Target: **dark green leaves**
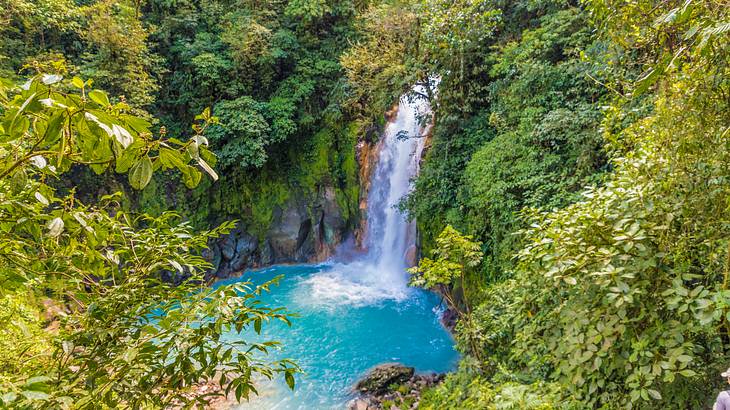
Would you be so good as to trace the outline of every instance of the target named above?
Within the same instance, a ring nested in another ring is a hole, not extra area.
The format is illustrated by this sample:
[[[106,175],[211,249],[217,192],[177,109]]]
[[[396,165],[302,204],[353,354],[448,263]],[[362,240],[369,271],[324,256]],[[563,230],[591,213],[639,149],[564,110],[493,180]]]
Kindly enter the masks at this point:
[[[292,372],[288,371],[286,372],[285,373],[285,380],[289,388],[293,390],[295,386],[295,380],[293,375]]]

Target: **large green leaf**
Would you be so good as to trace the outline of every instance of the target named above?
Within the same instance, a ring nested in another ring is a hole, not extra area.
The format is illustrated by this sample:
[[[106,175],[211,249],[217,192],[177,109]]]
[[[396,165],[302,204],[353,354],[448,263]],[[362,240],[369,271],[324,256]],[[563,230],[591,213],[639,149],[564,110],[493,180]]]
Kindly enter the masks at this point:
[[[138,190],[143,189],[150,181],[152,176],[153,170],[153,166],[151,160],[149,156],[145,155],[136,163],[132,167],[129,172],[129,181],[132,187]]]

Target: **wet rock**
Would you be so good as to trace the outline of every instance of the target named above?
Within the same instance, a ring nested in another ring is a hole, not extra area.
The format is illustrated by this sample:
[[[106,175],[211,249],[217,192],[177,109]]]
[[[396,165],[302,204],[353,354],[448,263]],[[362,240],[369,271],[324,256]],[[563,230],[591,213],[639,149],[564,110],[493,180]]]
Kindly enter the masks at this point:
[[[227,261],[232,260],[235,255],[236,239],[235,231],[231,233],[223,238],[219,243],[219,247],[223,258]]]
[[[365,244],[365,234],[367,231],[367,200],[371,185],[372,173],[376,167],[377,161],[382,144],[377,143],[381,130],[377,129],[371,129],[367,131],[374,136],[361,141],[357,146],[357,156],[359,165],[360,197],[359,205],[360,221],[359,225],[354,233],[357,245],[361,247]]]
[[[241,233],[236,242],[234,257],[230,261],[231,270],[236,271],[244,270],[247,266],[257,248],[257,241],[255,237],[245,233]]]
[[[342,211],[337,202],[335,189],[327,186],[323,191],[321,205],[321,216],[319,220],[320,230],[320,235],[319,239],[323,244],[331,245],[341,242],[342,233],[346,227],[346,221],[343,216]]]
[[[418,250],[416,246],[415,245],[411,245],[406,251],[405,256],[406,266],[411,267],[416,266],[418,259]]]
[[[370,370],[355,386],[358,396],[348,403],[347,410],[396,409],[416,409],[423,391],[443,381],[444,375],[435,373],[423,374],[414,374],[413,368],[396,363],[386,363]]]
[[[363,393],[375,393],[385,391],[390,385],[404,382],[410,379],[414,374],[414,368],[405,366],[398,363],[386,363],[377,366],[369,371],[355,386],[356,390]]]
[[[371,402],[371,400],[367,398],[356,398],[347,403],[346,409],[351,410],[373,410],[378,409],[378,406]]]
[[[261,248],[260,255],[260,265],[269,265],[274,263],[274,254],[270,243],[267,239],[263,244]]]
[[[275,210],[273,221],[267,236],[272,249],[273,258],[278,262],[293,262],[297,261],[296,254],[298,241],[301,227],[308,220],[308,216],[305,209],[291,200],[283,209]]]
[[[450,331],[453,332],[455,328],[456,324],[458,320],[458,313],[452,308],[448,307],[441,316],[441,321],[442,325]]]

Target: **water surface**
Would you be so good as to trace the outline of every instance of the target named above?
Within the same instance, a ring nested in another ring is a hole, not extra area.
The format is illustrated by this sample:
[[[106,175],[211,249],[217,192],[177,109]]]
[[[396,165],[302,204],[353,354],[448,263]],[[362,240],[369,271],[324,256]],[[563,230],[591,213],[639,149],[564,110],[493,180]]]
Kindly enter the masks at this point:
[[[250,403],[241,405],[238,409],[341,409],[349,398],[351,386],[371,367],[384,362],[399,362],[416,368],[417,372],[442,372],[453,370],[458,359],[451,337],[439,322],[439,299],[436,295],[419,289],[407,288],[393,292],[377,287],[376,283],[351,278],[369,278],[367,274],[356,276],[354,271],[367,266],[356,264],[347,264],[277,266],[261,271],[246,272],[242,278],[220,282],[227,283],[248,279],[261,283],[283,273],[284,277],[280,285],[261,298],[267,306],[284,306],[300,315],[289,327],[282,323],[271,323],[263,327],[261,340],[277,340],[282,342],[282,349],[272,353],[273,358],[292,358],[301,366],[305,373],[298,377],[295,391],[290,391],[282,380],[260,384],[261,396],[252,398]]]

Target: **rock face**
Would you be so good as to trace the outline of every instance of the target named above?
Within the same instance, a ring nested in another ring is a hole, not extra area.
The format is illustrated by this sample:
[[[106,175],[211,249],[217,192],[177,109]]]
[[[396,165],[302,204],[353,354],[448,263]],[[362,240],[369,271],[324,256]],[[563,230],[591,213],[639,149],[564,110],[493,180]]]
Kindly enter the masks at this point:
[[[354,233],[356,244],[361,248],[365,243],[365,232],[367,232],[367,200],[370,189],[372,175],[378,161],[380,152],[383,146],[380,136],[384,133],[384,127],[374,126],[365,131],[365,137],[357,145],[356,154],[359,170],[360,191],[359,194],[359,210],[361,217],[357,228]],[[395,121],[398,111],[398,104],[394,104],[389,111],[385,112],[385,120],[389,123]]]
[[[387,390],[390,385],[405,382],[413,376],[415,371],[413,367],[409,367],[396,363],[386,363],[377,366],[369,371],[356,385],[355,389],[362,393],[381,393]]]
[[[365,232],[367,232],[367,198],[370,188],[371,177],[376,165],[379,153],[382,145],[375,142],[365,141],[361,141],[357,147],[357,155],[359,166],[360,191],[359,210],[361,217],[359,225],[355,233],[356,244],[361,247],[365,241]]]
[[[327,259],[332,253],[337,245],[350,233],[352,222],[345,219],[342,211],[337,203],[334,188],[323,187],[315,198],[306,199],[301,196],[294,195],[286,204],[273,210],[272,222],[264,237],[260,238],[253,235],[242,222],[226,236],[214,242],[203,255],[215,266],[209,274],[209,278],[224,278],[233,276],[246,269],[281,263],[296,263],[317,262]]]
[[[414,368],[397,363],[385,363],[377,366],[369,371],[353,388],[358,395],[347,403],[347,409],[349,410],[416,409],[420,400],[420,396],[422,391],[439,383],[443,380],[444,375],[436,374],[414,374]]]

